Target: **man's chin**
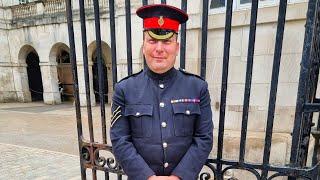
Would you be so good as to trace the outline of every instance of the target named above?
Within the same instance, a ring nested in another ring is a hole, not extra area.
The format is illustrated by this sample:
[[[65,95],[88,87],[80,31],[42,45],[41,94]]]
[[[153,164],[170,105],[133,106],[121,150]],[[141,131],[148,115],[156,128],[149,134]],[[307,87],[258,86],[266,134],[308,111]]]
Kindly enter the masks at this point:
[[[151,69],[153,72],[160,74],[165,73],[167,71],[166,68],[162,67],[155,67]]]

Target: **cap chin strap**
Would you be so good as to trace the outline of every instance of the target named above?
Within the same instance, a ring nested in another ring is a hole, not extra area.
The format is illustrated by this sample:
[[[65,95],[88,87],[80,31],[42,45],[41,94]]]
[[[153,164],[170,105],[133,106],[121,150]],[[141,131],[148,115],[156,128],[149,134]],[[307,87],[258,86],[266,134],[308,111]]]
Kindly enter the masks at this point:
[[[168,34],[162,35],[158,35],[154,33],[151,31],[147,31],[150,37],[151,37],[158,40],[163,40],[171,38],[174,34],[174,32],[169,32]]]

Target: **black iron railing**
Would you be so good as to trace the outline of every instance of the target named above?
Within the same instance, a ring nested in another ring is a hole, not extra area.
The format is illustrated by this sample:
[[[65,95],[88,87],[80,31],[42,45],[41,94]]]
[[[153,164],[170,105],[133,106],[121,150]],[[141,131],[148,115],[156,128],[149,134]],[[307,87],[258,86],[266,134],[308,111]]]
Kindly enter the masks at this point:
[[[210,172],[204,172],[199,175],[200,179],[208,179],[212,178],[222,180],[227,170],[234,169],[245,170],[250,173],[257,179],[273,179],[280,176],[286,176],[290,179],[302,178],[307,179],[317,179],[319,175],[318,151],[320,132],[320,117],[316,127],[312,132],[316,140],[314,150],[312,167],[305,167],[311,132],[313,113],[320,112],[320,99],[316,97],[320,62],[319,56],[320,36],[320,0],[309,0],[306,24],[305,36],[301,66],[295,117],[292,141],[290,164],[283,166],[276,166],[269,163],[270,155],[278,83],[281,60],[282,45],[286,18],[287,0],[280,0],[278,20],[270,90],[267,121],[264,146],[263,162],[259,164],[245,162],[249,106],[251,89],[256,31],[258,8],[259,0],[252,0],[247,62],[245,88],[244,94],[239,159],[234,161],[223,159],[223,144],[224,140],[226,101],[228,86],[229,63],[231,28],[232,30],[233,0],[227,0],[226,11],[223,61],[218,138],[217,157],[213,159],[208,159],[206,164]],[[103,157],[100,152],[104,150],[112,153],[112,147],[108,145],[106,124],[104,76],[102,57],[100,24],[99,0],[94,0],[94,8],[99,81],[99,86],[102,132],[102,143],[97,143],[94,137],[90,96],[88,62],[87,49],[84,0],[79,0],[80,6],[80,15],[84,71],[85,75],[86,99],[89,130],[89,140],[84,139],[83,135],[81,117],[76,59],[74,33],[72,19],[71,0],[66,1],[70,47],[71,51],[70,55],[73,69],[75,103],[80,157],[81,173],[82,179],[86,179],[86,169],[92,169],[92,178],[97,179],[97,170],[103,171],[105,179],[109,179],[111,173],[117,174],[118,179],[122,179],[123,171],[113,157]],[[206,72],[208,21],[208,0],[203,0],[201,35],[201,53],[200,57],[201,67],[200,75],[205,78]],[[115,7],[114,0],[109,0],[109,14],[111,47],[113,86],[117,81],[116,33],[115,26]],[[130,0],[125,0],[127,56],[128,74],[132,74],[131,10]],[[181,40],[180,67],[185,68],[186,48],[186,30],[187,24],[183,24],[181,28]],[[181,8],[187,12],[187,0],[181,0]],[[148,0],[142,0],[141,6],[148,4]],[[161,4],[167,2],[165,0],[161,0]]]

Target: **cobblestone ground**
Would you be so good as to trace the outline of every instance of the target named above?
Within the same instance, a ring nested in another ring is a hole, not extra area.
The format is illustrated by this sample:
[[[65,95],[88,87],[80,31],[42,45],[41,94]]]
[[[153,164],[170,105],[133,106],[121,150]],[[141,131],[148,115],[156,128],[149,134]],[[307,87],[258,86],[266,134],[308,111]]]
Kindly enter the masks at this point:
[[[71,179],[69,180],[81,179],[80,175],[77,133],[75,114],[75,109],[72,104],[52,105],[45,105],[42,103],[2,103],[0,107],[0,180],[58,180]],[[101,129],[100,108],[97,106],[92,108],[95,139],[96,142],[101,141]],[[88,129],[86,113],[86,109],[81,109],[82,117],[84,138],[89,140],[88,133]],[[110,107],[106,106],[106,122],[109,126],[110,111]],[[103,172],[98,172],[98,180],[103,179]],[[87,169],[87,179],[91,179],[91,171]],[[117,176],[113,174],[109,176],[111,180],[115,180]]]
[[[0,149],[1,156],[0,161],[1,166],[0,171],[0,179],[31,179],[41,180],[44,179],[81,179],[79,172],[79,163],[78,156],[57,152],[34,148],[20,146],[0,143],[1,148]]]

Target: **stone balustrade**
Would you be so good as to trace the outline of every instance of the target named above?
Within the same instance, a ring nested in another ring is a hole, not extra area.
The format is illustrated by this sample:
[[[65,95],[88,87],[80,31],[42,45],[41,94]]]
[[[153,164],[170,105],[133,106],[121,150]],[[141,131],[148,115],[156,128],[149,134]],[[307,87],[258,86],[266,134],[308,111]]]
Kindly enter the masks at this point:
[[[12,12],[12,19],[15,20],[31,17],[35,16],[48,15],[52,15],[58,13],[62,13],[66,11],[66,4],[65,0],[44,0],[42,1],[37,1],[29,3],[16,5],[10,7]],[[93,0],[84,0],[85,8],[88,9],[93,9]],[[99,0],[100,8],[106,9],[109,5],[108,0]]]
[[[93,8],[93,0],[84,0],[85,4],[85,8]],[[108,4],[108,0],[100,0],[99,3],[100,3],[100,7],[103,8],[108,7],[109,3]]]
[[[66,10],[66,5],[65,0],[48,0],[44,2],[44,14],[52,14],[60,12],[65,12]]]
[[[37,15],[37,8],[36,3],[32,3],[34,2],[30,3],[24,4],[12,6],[11,9],[12,13],[12,17],[13,19],[17,19],[24,18]]]

